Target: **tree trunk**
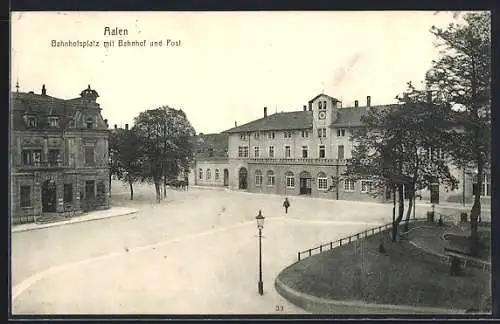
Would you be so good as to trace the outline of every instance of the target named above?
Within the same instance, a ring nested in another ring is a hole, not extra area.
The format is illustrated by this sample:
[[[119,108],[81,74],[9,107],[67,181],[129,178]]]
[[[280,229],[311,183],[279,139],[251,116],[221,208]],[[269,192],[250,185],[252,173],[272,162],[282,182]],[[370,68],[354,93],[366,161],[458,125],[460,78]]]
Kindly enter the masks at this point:
[[[414,202],[414,196],[415,198],[414,190],[413,188],[409,188],[408,192],[409,196],[409,203],[405,221],[405,231],[406,233],[409,229],[409,223],[413,206]]]
[[[480,198],[481,194],[481,190],[483,183],[483,164],[481,159],[479,159],[478,164],[477,185],[476,192],[474,196],[474,202],[470,213],[471,217],[471,234],[470,238],[471,244],[471,251],[470,251],[473,255],[477,253],[478,225],[478,219],[480,215],[481,211],[481,203]]]
[[[393,224],[393,241],[394,243],[397,239],[399,225],[402,219],[403,219],[404,209],[404,191],[403,193],[404,188],[402,184],[398,184],[400,185],[397,185],[398,199],[398,216],[395,220]]]
[[[130,193],[130,200],[133,200],[134,193],[133,190],[133,181],[129,181]]]
[[[166,191],[167,183],[167,179],[166,175],[164,175],[164,179],[163,190],[163,196],[166,200]]]
[[[157,179],[154,180],[156,196],[156,202],[159,203],[161,202],[161,197],[160,182],[161,180],[157,178]]]
[[[110,171],[109,176],[109,194],[111,194],[111,188],[112,178],[112,174]]]

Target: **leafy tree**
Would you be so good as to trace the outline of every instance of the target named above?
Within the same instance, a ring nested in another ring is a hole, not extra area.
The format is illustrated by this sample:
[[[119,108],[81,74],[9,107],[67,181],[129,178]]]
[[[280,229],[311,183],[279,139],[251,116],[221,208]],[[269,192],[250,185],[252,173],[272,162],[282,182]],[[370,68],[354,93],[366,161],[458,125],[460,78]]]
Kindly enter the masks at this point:
[[[120,170],[118,160],[118,154],[119,150],[118,145],[118,135],[116,131],[115,129],[115,131],[111,131],[109,134],[108,141],[108,152],[110,164],[109,165],[110,168],[109,173],[109,189],[110,193],[111,193],[111,189],[112,177],[114,176],[119,177],[120,173]]]
[[[146,162],[144,156],[141,154],[142,150],[142,140],[134,130],[120,130],[117,134],[118,144],[118,152],[117,157],[118,163],[118,175],[119,179],[129,184],[130,192],[130,199],[133,200],[133,185],[135,182],[143,179],[145,175],[145,168]]]
[[[429,187],[432,182],[439,181],[452,188],[457,185],[457,181],[451,174],[446,160],[438,154],[442,136],[446,136],[447,120],[444,108],[422,101],[423,92],[417,91],[409,82],[407,95],[400,99],[402,104],[389,105],[378,108],[371,108],[362,118],[364,126],[355,130],[352,135],[353,147],[352,158],[347,161],[347,167],[343,176],[354,180],[369,179],[373,182],[369,193],[373,196],[383,195],[389,188],[394,196],[398,193],[398,215],[393,224],[393,240],[396,240],[398,227],[404,215],[404,199],[405,193],[409,202],[406,218],[408,224],[415,198],[415,191]]]
[[[491,120],[490,116],[491,104],[491,24],[489,12],[476,12],[463,14],[461,23],[452,23],[445,29],[433,27],[431,31],[438,41],[438,45],[442,50],[442,56],[433,62],[432,68],[426,74],[427,87],[437,93],[437,99],[449,107],[449,111],[456,110],[460,111],[455,118],[461,129],[454,132],[452,139],[448,143],[448,150],[456,165],[477,169],[477,186],[481,189],[483,182],[484,170],[489,167],[491,152],[490,146]],[[471,211],[471,237],[475,243],[477,237],[477,224],[481,211],[480,190],[476,190],[474,197],[474,201]]]
[[[142,155],[146,160],[148,164],[148,168],[145,177],[154,183],[156,192],[156,199],[158,203],[161,201],[161,180],[163,179],[165,185],[168,178],[176,178],[193,159],[193,145],[192,138],[196,133],[183,111],[165,106],[159,108],[142,112],[136,117],[133,129],[138,135],[142,142]]]

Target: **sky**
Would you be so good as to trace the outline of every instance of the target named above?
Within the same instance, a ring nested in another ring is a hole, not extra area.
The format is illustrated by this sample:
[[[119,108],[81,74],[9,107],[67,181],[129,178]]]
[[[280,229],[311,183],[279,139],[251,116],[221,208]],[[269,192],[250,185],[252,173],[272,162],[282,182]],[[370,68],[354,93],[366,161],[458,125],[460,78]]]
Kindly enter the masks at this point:
[[[11,88],[16,91],[15,84],[19,81],[19,91],[40,93],[44,83],[48,95],[66,99],[75,98],[89,85],[98,92],[103,117],[111,125],[133,124],[134,118],[142,111],[167,105],[184,111],[197,132],[208,133],[220,132],[262,117],[264,107],[268,107],[269,113],[299,110],[318,94],[324,93],[341,100],[344,107],[354,105],[354,99],[365,105],[367,96],[371,96],[372,105],[393,103],[395,96],[403,92],[409,80],[419,86],[432,62],[439,54],[434,37],[429,31],[432,25],[444,27],[454,20],[452,13],[428,11],[378,11],[290,12],[13,12],[11,19]],[[53,41],[99,41],[99,47],[52,47]],[[143,47],[118,47],[118,40],[146,41]],[[105,35],[105,27],[127,29],[128,35]],[[162,40],[162,46],[151,47],[149,42]],[[103,42],[115,40],[114,46],[105,48]],[[169,46],[179,40],[180,46]]]

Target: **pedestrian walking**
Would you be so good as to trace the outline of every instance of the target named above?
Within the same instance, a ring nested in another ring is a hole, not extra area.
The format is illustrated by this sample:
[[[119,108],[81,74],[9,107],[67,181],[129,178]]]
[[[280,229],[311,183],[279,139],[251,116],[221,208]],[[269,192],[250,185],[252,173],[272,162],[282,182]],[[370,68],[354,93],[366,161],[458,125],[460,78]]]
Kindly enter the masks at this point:
[[[285,198],[283,205],[283,206],[285,209],[285,210],[286,215],[289,207],[290,207],[290,203],[288,199],[289,198]]]

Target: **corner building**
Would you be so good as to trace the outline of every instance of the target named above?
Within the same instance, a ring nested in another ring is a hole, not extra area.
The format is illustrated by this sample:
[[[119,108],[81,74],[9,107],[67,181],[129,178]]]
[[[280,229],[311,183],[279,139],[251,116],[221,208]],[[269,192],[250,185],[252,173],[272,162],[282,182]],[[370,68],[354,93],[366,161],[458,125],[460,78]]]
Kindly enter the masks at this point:
[[[67,211],[77,213],[93,210],[109,208],[108,122],[102,118],[100,105],[96,101],[99,96],[97,92],[89,87],[84,89],[77,98],[66,100],[49,96],[44,84],[41,94],[15,92],[11,94],[10,180],[12,224],[33,222],[35,217],[57,215]]]

